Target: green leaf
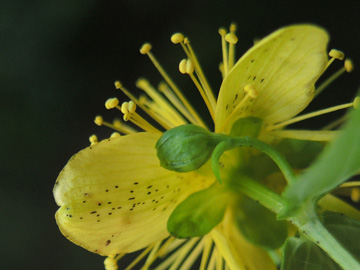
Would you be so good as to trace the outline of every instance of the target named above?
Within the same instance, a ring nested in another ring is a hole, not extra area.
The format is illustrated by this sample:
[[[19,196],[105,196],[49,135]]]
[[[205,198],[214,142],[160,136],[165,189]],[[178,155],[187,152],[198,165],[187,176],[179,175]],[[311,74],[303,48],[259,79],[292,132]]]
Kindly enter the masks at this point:
[[[324,225],[331,234],[354,256],[354,258],[360,262],[360,222],[338,213],[330,212],[324,212],[322,215]]]
[[[209,188],[195,193],[191,195],[181,203],[178,205],[169,218],[167,225],[167,228],[170,234],[178,238],[186,238],[202,236],[210,232],[216,225],[220,223],[223,217],[228,201],[229,194],[221,187],[216,184]]]
[[[298,238],[292,237],[288,238],[283,248],[283,252],[281,270],[341,270],[341,268],[320,248],[315,244],[305,238]]]
[[[290,208],[294,208],[300,205],[304,202],[324,195],[339,185],[347,179],[360,171],[360,110],[354,110],[344,130],[335,141],[324,150],[313,166],[312,166],[293,183],[289,185],[287,189],[284,193],[284,197],[292,202]],[[288,209],[285,209],[284,214]]]
[[[276,249],[282,246],[288,235],[287,227],[287,223],[284,221],[277,221],[275,214],[263,206],[253,200],[246,197],[243,197],[238,203],[237,208],[239,209],[236,213],[236,220],[241,231],[244,236],[251,242],[257,245],[259,245],[267,249]]]

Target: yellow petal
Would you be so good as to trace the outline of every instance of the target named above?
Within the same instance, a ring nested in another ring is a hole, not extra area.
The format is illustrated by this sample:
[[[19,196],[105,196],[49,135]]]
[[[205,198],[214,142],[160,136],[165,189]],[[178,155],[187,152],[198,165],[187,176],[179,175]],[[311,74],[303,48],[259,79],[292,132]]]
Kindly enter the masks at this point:
[[[166,170],[159,166],[159,162],[156,156],[155,144],[160,135],[148,133],[138,133],[106,140],[83,150],[71,158],[58,177],[54,189],[54,196],[57,203],[60,207],[56,214],[56,219],[61,232],[72,242],[98,254],[112,256],[119,253],[125,253],[135,251],[145,247],[167,236],[166,221],[176,205],[190,194],[208,185],[211,179],[207,179],[195,173],[177,173]]]
[[[225,216],[223,222],[215,229],[211,231],[211,235],[222,256],[231,270],[258,270],[260,269],[273,270],[277,268],[265,250],[248,242],[241,234],[236,226],[232,215],[230,211],[228,211]]]
[[[220,90],[216,109],[215,122],[217,132],[228,132],[234,121],[241,117],[252,116],[263,118],[268,123],[274,123],[288,119],[302,111],[313,98],[314,84],[326,67],[327,61],[326,48],[328,40],[328,35],[323,29],[310,25],[295,25],[280,29],[260,41],[244,54],[224,80]],[[244,97],[245,93],[244,87],[251,90],[250,97],[236,114],[230,115]],[[256,93],[255,97],[251,93]]]

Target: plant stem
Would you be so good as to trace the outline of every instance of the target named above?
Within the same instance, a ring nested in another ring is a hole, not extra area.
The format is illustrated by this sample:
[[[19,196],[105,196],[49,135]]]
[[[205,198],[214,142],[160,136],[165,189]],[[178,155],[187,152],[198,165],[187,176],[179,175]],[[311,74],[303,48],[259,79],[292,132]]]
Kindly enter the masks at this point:
[[[287,220],[297,227],[301,233],[302,233],[310,240],[319,246],[336,262],[345,270],[349,270],[360,269],[360,264],[338,241],[323,225],[317,216],[314,210],[307,207],[303,207],[302,210],[292,217],[288,217]],[[256,181],[246,176],[242,176],[236,183],[237,190],[252,199],[257,201],[265,207],[277,214],[281,212],[285,208],[288,203],[288,201],[270,190]]]
[[[308,238],[319,246],[336,262],[345,270],[349,270],[360,269],[360,264],[338,241],[323,225],[317,217],[310,220],[299,228],[305,235]]]

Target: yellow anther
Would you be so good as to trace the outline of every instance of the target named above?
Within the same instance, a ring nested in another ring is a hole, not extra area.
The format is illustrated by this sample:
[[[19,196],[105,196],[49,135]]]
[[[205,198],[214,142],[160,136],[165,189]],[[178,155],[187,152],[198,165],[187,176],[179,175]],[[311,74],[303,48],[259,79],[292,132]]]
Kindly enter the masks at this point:
[[[189,59],[183,59],[179,64],[179,71],[183,74],[192,74],[194,71],[194,66],[193,62]]]
[[[114,84],[116,89],[120,89],[122,86],[121,82],[119,81],[115,81]]]
[[[343,60],[345,55],[344,54],[344,53],[338,50],[334,49],[333,49],[329,52],[329,56],[336,59],[341,60]]]
[[[354,202],[360,202],[360,189],[359,187],[355,187],[351,189],[351,200]]]
[[[230,32],[236,32],[237,28],[237,27],[236,23],[231,23],[230,28]]]
[[[116,107],[117,105],[118,107],[119,101],[117,98],[112,98],[108,99],[105,103],[106,110],[107,109],[112,109]]]
[[[184,39],[184,44],[190,44],[190,40],[186,37]]]
[[[147,88],[149,85],[150,84],[149,81],[143,78],[141,78],[136,81],[136,86],[141,89]]]
[[[123,120],[125,121],[129,121],[130,119],[130,113],[127,113],[123,115]]]
[[[344,67],[346,71],[347,72],[351,72],[353,69],[353,64],[351,60],[350,59],[346,59],[344,63]]]
[[[129,113],[134,113],[136,109],[136,105],[133,101],[129,101],[128,105],[128,109]]]
[[[105,270],[116,270],[118,269],[117,260],[111,257],[107,257],[104,261]]]
[[[172,43],[177,44],[183,42],[184,38],[183,34],[181,33],[176,33],[171,36],[171,41]]]
[[[219,28],[218,32],[221,36],[225,36],[227,33],[225,29],[226,28]]]
[[[248,86],[247,84],[244,88],[245,92],[249,95],[249,97],[253,98],[257,98],[259,94],[257,90],[255,89],[253,85],[248,84]]]
[[[232,44],[236,44],[238,41],[238,39],[234,33],[229,33],[225,35],[225,39],[228,43]]]
[[[150,51],[152,47],[150,43],[145,43],[140,49],[140,53],[142,54],[146,54]]]
[[[186,71],[188,74],[192,74],[194,71],[194,65],[193,63],[189,58],[186,63]]]
[[[357,109],[360,107],[360,97],[356,97],[353,102],[353,106],[356,110]]]
[[[103,118],[100,116],[96,116],[94,120],[94,123],[99,126],[102,126],[103,122]]]
[[[110,138],[116,138],[121,136],[121,134],[117,132],[113,132],[110,136]]]
[[[179,66],[179,70],[182,74],[186,74],[186,71],[187,59],[184,59],[180,61]]]
[[[95,144],[98,143],[98,139],[96,135],[91,135],[89,138],[89,140],[92,146],[93,145]]]
[[[121,106],[121,112],[125,115],[129,113],[129,108],[128,110],[129,104],[128,102],[123,102]]]

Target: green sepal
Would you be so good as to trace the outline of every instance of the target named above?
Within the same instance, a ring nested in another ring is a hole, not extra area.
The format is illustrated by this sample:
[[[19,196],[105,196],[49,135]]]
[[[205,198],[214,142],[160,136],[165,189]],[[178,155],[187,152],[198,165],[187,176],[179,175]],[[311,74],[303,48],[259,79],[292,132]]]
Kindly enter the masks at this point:
[[[341,268],[320,248],[314,243],[310,241],[303,237],[299,238],[293,237],[289,237],[286,241],[282,249],[283,254],[282,259],[281,270],[320,270],[324,269],[329,270],[341,270]]]
[[[212,230],[216,225],[220,223],[223,218],[227,204],[228,204],[229,194],[222,187],[216,184],[209,188],[192,194],[177,206],[168,219],[167,226],[168,232],[176,238],[187,238],[204,236]]]
[[[161,166],[169,170],[180,172],[186,172],[193,171],[200,168],[209,158],[214,148],[218,142],[217,137],[207,130],[199,126],[191,124],[183,125],[167,131],[163,134],[157,142],[155,147],[157,151],[157,156],[160,161]]]
[[[260,132],[262,126],[263,120],[259,118],[255,117],[248,117],[244,118],[241,118],[235,121],[231,129],[230,134],[231,136],[238,137],[242,137],[247,136],[255,138],[257,138]]]
[[[324,226],[341,244],[344,247],[351,253],[356,260],[360,262],[360,221],[355,220],[346,216],[342,214],[327,211],[327,212],[322,213],[321,217],[323,221]]]
[[[247,238],[250,243],[261,246],[266,249],[276,249],[282,246],[286,239],[288,235],[288,227],[286,221],[278,221],[274,213],[255,201],[244,196],[242,199],[238,201],[236,208],[240,210],[235,211],[235,215],[238,226],[241,231],[243,236]]]

